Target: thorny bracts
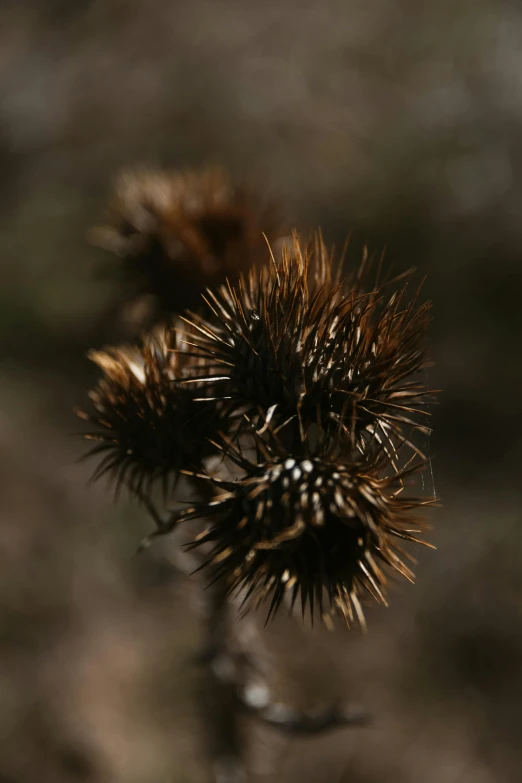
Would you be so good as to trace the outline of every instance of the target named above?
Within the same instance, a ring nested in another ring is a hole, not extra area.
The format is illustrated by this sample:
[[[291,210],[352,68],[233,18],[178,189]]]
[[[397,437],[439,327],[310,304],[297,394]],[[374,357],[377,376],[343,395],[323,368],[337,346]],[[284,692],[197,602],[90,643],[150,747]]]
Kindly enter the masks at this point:
[[[206,564],[212,579],[224,579],[231,593],[237,591],[244,601],[252,597],[258,606],[267,597],[269,601],[268,617],[275,613],[287,597],[290,611],[299,597],[303,616],[308,605],[312,620],[316,606],[326,622],[333,612],[341,614],[349,625],[355,618],[365,626],[361,601],[367,593],[380,603],[386,604],[387,577],[384,571],[386,567],[413,582],[413,573],[403,560],[411,558],[400,543],[406,541],[426,544],[418,537],[426,527],[418,515],[418,509],[433,502],[422,498],[403,497],[401,491],[412,470],[394,473],[384,451],[344,463],[323,457],[299,459],[261,447],[264,453],[260,461],[251,462],[232,443],[223,444],[223,450],[243,475],[234,482],[207,476],[219,493],[211,502],[197,504],[183,511],[177,522],[200,517],[207,526],[190,547],[205,546],[208,552]]]
[[[104,374],[95,388],[89,395],[91,403],[87,410],[77,410],[78,415],[94,427],[83,436],[96,443],[86,456],[103,456],[92,478],[99,478],[107,473],[113,478],[117,488],[122,484],[139,496],[148,493],[156,480],[162,480],[165,495],[171,483],[175,482],[181,469],[200,466],[210,447],[208,437],[218,430],[217,405],[203,406],[195,401],[198,391],[197,386],[185,386],[182,381],[196,372],[198,361],[187,354],[182,342],[182,328],[162,327],[143,339],[142,346],[123,346],[89,353],[89,358],[99,366]]]
[[[163,315],[173,314],[187,307],[194,308],[201,304],[200,293],[208,286],[216,286],[228,279],[234,282],[254,264],[263,263],[266,253],[266,236],[272,243],[286,232],[274,206],[260,198],[252,188],[236,184],[226,170],[217,166],[208,166],[199,170],[167,171],[139,168],[123,170],[117,177],[107,212],[105,225],[91,231],[91,241],[114,254],[121,260],[111,266],[135,293],[152,295]]]
[[[314,244],[304,250],[295,234],[292,246],[283,250],[282,259],[250,271],[235,288],[229,285],[207,293],[208,313],[187,319],[196,356],[204,362],[196,382],[206,384],[208,397],[226,400],[230,417],[239,411],[268,422],[276,430],[293,422],[296,432],[291,441],[308,442],[319,433],[318,450],[324,450],[324,437],[331,447],[348,440],[363,449],[369,438],[381,444],[395,462],[400,446],[419,452],[411,436],[414,431],[429,432],[425,422],[430,393],[417,376],[427,362],[423,342],[429,318],[429,303],[417,305],[418,291],[408,300],[406,285],[387,295],[388,286],[365,292],[359,275],[351,285],[339,283],[339,274],[319,237]]]
[[[421,372],[427,362],[423,338],[429,319],[429,303],[418,303],[419,289],[410,296],[404,279],[369,285],[364,264],[353,276],[341,279],[341,265],[326,250],[320,235],[304,245],[296,234],[277,260],[267,247],[266,263],[215,290],[206,290],[206,314],[187,314],[184,325],[147,339],[138,354],[125,348],[92,355],[105,374],[92,396],[94,411],[85,416],[97,425],[91,436],[101,441],[92,452],[106,454],[95,475],[108,471],[138,494],[148,490],[156,478],[175,479],[183,471],[201,482],[203,498],[159,528],[160,534],[189,519],[199,518],[206,528],[191,545],[203,549],[211,579],[224,579],[230,592],[239,591],[250,604],[269,599],[269,617],[285,604],[318,609],[325,622],[335,613],[364,624],[361,602],[366,593],[385,604],[388,570],[413,580],[401,542],[425,543],[418,538],[424,528],[417,509],[434,501],[406,496],[410,475],[424,458],[415,436],[426,431],[427,406],[433,395],[422,381]],[[229,479],[206,474],[205,457],[222,452],[235,471]]]

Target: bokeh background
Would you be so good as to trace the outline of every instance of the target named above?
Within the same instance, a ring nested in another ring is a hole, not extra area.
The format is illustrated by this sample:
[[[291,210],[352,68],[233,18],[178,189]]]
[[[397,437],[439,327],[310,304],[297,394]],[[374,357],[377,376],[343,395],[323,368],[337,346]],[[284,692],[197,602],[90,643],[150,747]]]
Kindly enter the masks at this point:
[[[397,590],[390,609],[369,610],[370,632],[305,633],[294,623],[279,621],[264,631],[277,687],[289,702],[311,706],[340,694],[374,713],[374,726],[301,740],[250,727],[253,779],[323,783],[518,783],[522,778],[521,706],[522,696],[521,362],[522,314],[522,8],[510,0],[373,0],[190,0],[5,0],[0,3],[0,509],[0,783],[189,783],[206,780],[197,702],[200,622],[189,583],[171,569],[167,545],[133,558],[137,544],[150,527],[141,510],[125,502],[115,507],[104,486],[87,487],[91,466],[75,462],[84,449],[72,411],[96,376],[84,353],[120,336],[112,315],[118,294],[112,278],[98,274],[99,253],[86,242],[89,228],[100,220],[110,183],[120,166],[135,163],[175,166],[220,162],[281,202],[291,223],[303,227],[322,225],[326,241],[340,245],[352,230],[351,258],[358,258],[363,241],[401,268],[416,264],[433,305],[431,386],[444,389],[431,443],[436,490],[445,507],[432,515],[437,552],[421,552],[417,586]]]

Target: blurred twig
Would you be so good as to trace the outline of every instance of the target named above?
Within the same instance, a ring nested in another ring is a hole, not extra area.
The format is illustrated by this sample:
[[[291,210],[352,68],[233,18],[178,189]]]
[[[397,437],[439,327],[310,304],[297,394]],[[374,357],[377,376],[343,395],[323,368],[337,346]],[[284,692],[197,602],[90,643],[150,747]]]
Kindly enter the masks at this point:
[[[226,585],[218,581],[206,589],[207,607],[205,649],[201,661],[206,666],[203,681],[202,702],[213,783],[235,783],[249,780],[246,742],[242,722],[243,716],[249,716],[283,734],[296,736],[315,735],[341,728],[367,726],[371,719],[367,713],[343,703],[331,704],[319,710],[307,712],[284,703],[273,701],[268,687],[262,678],[263,672],[262,649],[257,649],[256,634],[248,634],[246,638],[239,639],[235,629],[233,606],[227,597]]]

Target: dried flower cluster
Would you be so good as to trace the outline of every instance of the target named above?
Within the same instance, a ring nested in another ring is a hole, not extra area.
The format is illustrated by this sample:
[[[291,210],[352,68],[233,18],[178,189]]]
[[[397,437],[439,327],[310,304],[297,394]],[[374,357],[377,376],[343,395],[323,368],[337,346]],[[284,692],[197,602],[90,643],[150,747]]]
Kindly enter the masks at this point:
[[[201,482],[201,498],[162,526],[161,533],[192,518],[201,520],[202,530],[190,546],[202,548],[210,578],[225,580],[228,589],[257,604],[268,599],[270,617],[285,603],[291,609],[296,602],[327,620],[334,613],[364,624],[362,602],[366,593],[385,604],[388,575],[394,571],[412,581],[403,542],[417,542],[425,526],[417,511],[431,500],[407,496],[407,487],[416,461],[424,459],[415,435],[428,432],[425,419],[431,395],[419,374],[426,362],[424,336],[430,309],[399,280],[370,284],[362,266],[353,276],[341,279],[341,266],[326,249],[319,234],[312,243],[303,243],[296,233],[277,258],[266,246],[263,265],[245,251],[237,281],[206,289],[199,313],[188,313],[173,325],[145,339],[140,349],[115,349],[91,355],[104,374],[92,396],[92,410],[82,414],[95,426],[89,437],[99,440],[92,452],[105,455],[95,475],[108,472],[138,495],[148,491],[154,479],[173,480],[182,472]],[[229,470],[225,477],[212,471],[206,457],[220,454]],[[179,193],[179,214],[192,208]],[[225,251],[213,248],[225,266],[228,262]],[[158,239],[158,223],[150,222],[151,232]],[[205,210],[213,197],[209,183]],[[128,222],[137,226],[139,209]],[[171,192],[163,203],[173,203]],[[127,192],[127,211],[132,200]]]
[[[207,286],[216,286],[228,279],[235,282],[241,273],[264,259],[266,252],[266,237],[273,242],[284,233],[280,219],[272,205],[263,201],[249,187],[235,185],[227,172],[222,167],[207,167],[198,171],[174,172],[144,169],[126,169],[117,177],[109,206],[105,225],[94,230],[91,238],[94,243],[112,252],[120,259],[123,278],[133,284],[137,293],[153,295],[159,306],[158,311],[164,314],[200,306],[200,293]]]
[[[291,609],[299,596],[303,615],[308,601],[311,618],[317,605],[323,619],[327,616],[325,607],[339,611],[348,624],[356,618],[364,625],[360,596],[366,592],[385,605],[386,578],[382,566],[388,566],[413,582],[413,574],[401,558],[400,539],[417,541],[416,534],[422,531],[422,523],[413,513],[423,502],[399,496],[403,474],[383,476],[379,462],[333,460],[327,457],[299,458],[266,453],[263,459],[253,462],[244,458],[240,451],[229,447],[228,452],[244,475],[234,482],[208,477],[220,492],[212,503],[200,503],[184,513],[183,518],[204,518],[208,526],[191,546],[211,545],[208,562],[213,577],[227,579],[231,591],[245,589],[245,600],[254,595],[258,605],[266,596],[270,597],[269,616],[276,612],[288,594]]]
[[[114,478],[117,488],[122,484],[138,495],[149,492],[154,481],[161,478],[166,493],[170,482],[175,481],[181,469],[200,464],[208,450],[208,437],[218,428],[217,406],[202,406],[195,402],[197,386],[187,387],[182,381],[191,377],[198,363],[188,356],[182,341],[183,329],[161,327],[143,339],[141,346],[125,346],[90,352],[89,357],[102,370],[103,375],[96,388],[89,394],[91,405],[88,411],[78,409],[77,414],[94,428],[84,436],[96,443],[87,456],[98,455],[102,457],[93,478],[99,478],[108,472]]]
[[[207,294],[208,313],[185,320],[193,332],[192,340],[197,347],[196,357],[205,359],[204,374],[196,378],[211,387],[210,396],[229,400],[229,416],[238,411],[273,422],[275,426],[293,423],[302,444],[310,441],[311,432],[323,434],[318,445],[322,449],[325,442],[351,442],[363,448],[369,436],[382,445],[392,459],[401,443],[414,447],[408,436],[412,430],[425,430],[423,419],[428,393],[415,374],[424,364],[423,336],[428,322],[428,304],[416,305],[416,295],[408,301],[406,286],[386,297],[382,290],[364,292],[361,284],[349,286],[333,283],[332,261],[320,240],[305,253],[296,235],[291,248],[284,248],[281,260],[259,269],[253,268],[236,289],[229,285]]]

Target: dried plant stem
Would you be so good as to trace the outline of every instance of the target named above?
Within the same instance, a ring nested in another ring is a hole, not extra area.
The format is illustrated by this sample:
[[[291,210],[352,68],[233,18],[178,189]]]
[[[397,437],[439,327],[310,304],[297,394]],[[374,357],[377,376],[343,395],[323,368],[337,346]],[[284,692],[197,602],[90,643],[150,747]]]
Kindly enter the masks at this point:
[[[237,666],[229,648],[231,616],[226,587],[222,580],[218,581],[207,589],[205,649],[203,659],[205,670],[202,683],[201,702],[206,738],[206,744],[211,770],[211,783],[242,783],[247,781],[246,765],[244,757],[244,740],[241,730],[237,696]]]
[[[344,703],[335,703],[309,713],[304,712],[289,705],[272,701],[268,687],[260,683],[258,678],[263,668],[262,651],[245,649],[245,640],[240,639],[235,629],[235,611],[221,579],[206,589],[206,628],[204,652],[201,659],[205,669],[202,680],[201,703],[204,718],[206,748],[211,770],[210,783],[245,783],[249,780],[246,737],[243,722],[246,715],[283,734],[295,736],[315,735],[341,728],[368,726],[371,719],[368,713]],[[254,672],[257,676],[255,686],[251,677]],[[249,633],[250,646],[255,638]]]

